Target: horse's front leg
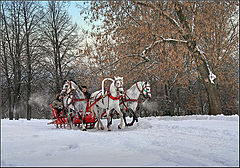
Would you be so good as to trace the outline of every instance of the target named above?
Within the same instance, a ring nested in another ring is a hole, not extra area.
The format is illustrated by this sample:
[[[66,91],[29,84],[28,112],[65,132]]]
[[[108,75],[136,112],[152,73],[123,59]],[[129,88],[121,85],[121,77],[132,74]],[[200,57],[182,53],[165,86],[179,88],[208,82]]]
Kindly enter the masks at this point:
[[[85,121],[86,116],[87,106],[87,104],[86,104],[83,109],[84,109],[83,112],[82,126],[82,130],[85,131],[86,131],[86,126],[85,128],[86,119]]]
[[[118,129],[122,129],[123,125],[123,120],[124,122],[123,115],[122,111],[121,111],[119,106],[118,105],[115,109],[118,113],[120,115],[120,119],[121,119],[119,126],[118,124]]]
[[[108,109],[106,109],[107,119],[107,125],[108,131],[111,131],[111,128],[110,127],[112,123],[111,115],[110,114],[110,110]]]
[[[81,129],[82,131],[86,131],[86,128],[84,124],[85,124],[84,119],[84,113],[83,115],[83,119],[82,117],[80,113],[81,112],[77,112],[78,117],[81,122]]]
[[[68,116],[68,125],[71,130],[73,126],[73,121],[71,120],[73,120],[70,112],[70,108],[68,111],[67,118]]]
[[[128,126],[132,126],[136,120],[137,123],[138,121],[137,117],[135,113],[132,109],[129,109],[129,112],[133,114],[132,115],[133,119],[131,123],[128,124]]]
[[[123,117],[125,125],[125,126],[129,126],[129,125],[126,120],[126,114],[127,113],[123,112]]]

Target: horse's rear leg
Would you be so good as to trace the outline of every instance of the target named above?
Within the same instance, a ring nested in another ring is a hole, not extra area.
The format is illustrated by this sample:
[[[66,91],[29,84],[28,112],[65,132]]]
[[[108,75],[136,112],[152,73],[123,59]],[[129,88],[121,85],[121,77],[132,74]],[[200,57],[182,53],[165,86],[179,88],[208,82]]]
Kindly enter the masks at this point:
[[[101,130],[104,130],[104,126],[101,120],[99,120],[100,122],[100,126]]]
[[[108,110],[106,110],[107,118],[107,125],[108,131],[111,131],[111,128],[110,127],[112,123],[112,120],[110,115],[110,111]]]
[[[93,107],[95,114],[95,115],[97,119],[97,129],[99,130],[101,130],[99,129],[104,130],[104,128],[103,124],[101,120],[101,114],[99,110],[98,108],[97,110],[96,106],[94,109]],[[99,125],[100,125],[100,126],[99,127]]]
[[[100,117],[97,117],[98,120],[97,125],[97,129],[99,130],[101,130],[99,129],[104,130],[104,126],[102,122]],[[100,124],[100,128],[99,126]]]

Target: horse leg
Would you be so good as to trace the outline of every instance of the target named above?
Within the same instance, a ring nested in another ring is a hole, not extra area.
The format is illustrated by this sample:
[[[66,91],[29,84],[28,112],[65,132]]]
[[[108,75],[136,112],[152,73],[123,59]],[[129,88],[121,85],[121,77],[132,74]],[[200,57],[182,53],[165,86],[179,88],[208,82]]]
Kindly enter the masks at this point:
[[[113,116],[113,111],[110,111],[111,121],[110,119],[110,124],[112,124]]]
[[[111,127],[111,121],[110,110],[106,110],[107,118],[107,125],[108,131],[111,131],[110,125]]]
[[[84,122],[84,118],[82,119],[81,115],[80,115],[80,112],[77,112],[77,115],[78,115],[79,119],[81,121],[81,125],[83,126],[81,128],[82,131],[86,131],[86,129],[85,126],[84,126],[85,122]],[[83,117],[84,117],[84,116]]]
[[[123,112],[123,117],[125,125],[125,126],[129,126],[129,125],[126,120],[126,114],[127,113]]]
[[[71,114],[68,114],[68,125],[71,130],[72,128],[72,119]]]
[[[72,116],[71,110],[72,109],[68,108],[67,119],[67,127],[68,125],[69,129],[73,129],[72,128],[71,121],[72,123],[71,114]]]
[[[100,120],[99,124],[100,122],[100,126],[101,130],[104,130],[104,126],[100,118],[99,122]]]
[[[97,129],[99,130],[101,130],[99,129],[104,130],[104,128],[103,124],[101,120],[101,113],[99,108],[95,107],[94,108],[95,115],[97,119]]]
[[[97,118],[98,119],[96,127],[99,131],[99,119]]]
[[[74,125],[73,123],[74,117],[75,116],[73,112],[70,117],[71,119],[70,121],[71,127],[72,130]]]
[[[133,112],[134,116],[136,122],[138,122],[138,118],[136,114]]]
[[[84,114],[83,112],[83,117],[82,126],[82,130],[85,131],[86,131],[85,124],[86,123],[85,119],[86,115],[86,110]]]
[[[114,109],[119,113],[121,121],[119,125],[118,124],[118,129],[122,129],[123,125],[123,119],[124,121],[123,116],[123,114],[120,109],[119,106],[116,108]]]
[[[95,105],[91,108],[92,110],[95,114],[96,120],[97,118],[97,123],[96,127],[99,131],[99,122],[100,124],[99,112],[98,107],[97,109],[96,105]]]
[[[133,118],[132,122],[128,124],[128,126],[132,126],[134,123],[136,119],[137,122],[137,118],[136,115],[132,109],[130,109],[130,111],[132,114]]]

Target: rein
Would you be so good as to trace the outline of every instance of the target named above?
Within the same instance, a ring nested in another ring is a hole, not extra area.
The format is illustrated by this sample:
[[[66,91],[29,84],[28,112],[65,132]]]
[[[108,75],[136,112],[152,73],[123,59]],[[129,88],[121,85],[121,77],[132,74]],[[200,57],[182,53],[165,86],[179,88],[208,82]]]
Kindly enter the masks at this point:
[[[121,95],[121,100],[123,100],[119,103],[122,104],[123,104],[126,109],[127,111],[128,109],[128,108],[126,104],[124,103],[128,101],[136,102],[139,100],[137,99],[130,99],[129,96],[125,93],[124,97],[122,96]],[[125,98],[128,97],[129,99]]]

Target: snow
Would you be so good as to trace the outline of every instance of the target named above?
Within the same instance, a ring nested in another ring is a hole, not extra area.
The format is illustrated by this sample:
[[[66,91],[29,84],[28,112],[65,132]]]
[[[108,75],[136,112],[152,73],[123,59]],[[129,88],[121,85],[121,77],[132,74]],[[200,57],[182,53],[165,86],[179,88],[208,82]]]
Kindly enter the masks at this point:
[[[228,116],[220,115],[215,116],[201,115],[193,115],[191,116],[173,116],[175,117],[166,116],[139,118],[139,122],[135,123],[132,127],[126,127],[118,131],[117,126],[120,122],[120,119],[113,119],[112,131],[91,129],[86,131],[63,129],[57,129],[52,125],[46,125],[52,120],[41,120],[33,119],[29,121],[25,119],[13,120],[1,119],[1,136],[2,140],[1,149],[1,161],[2,166],[95,166],[215,166],[219,167],[224,166],[239,166],[239,115]],[[103,122],[106,127],[106,119],[102,119]],[[126,118],[129,122],[133,118]]]

